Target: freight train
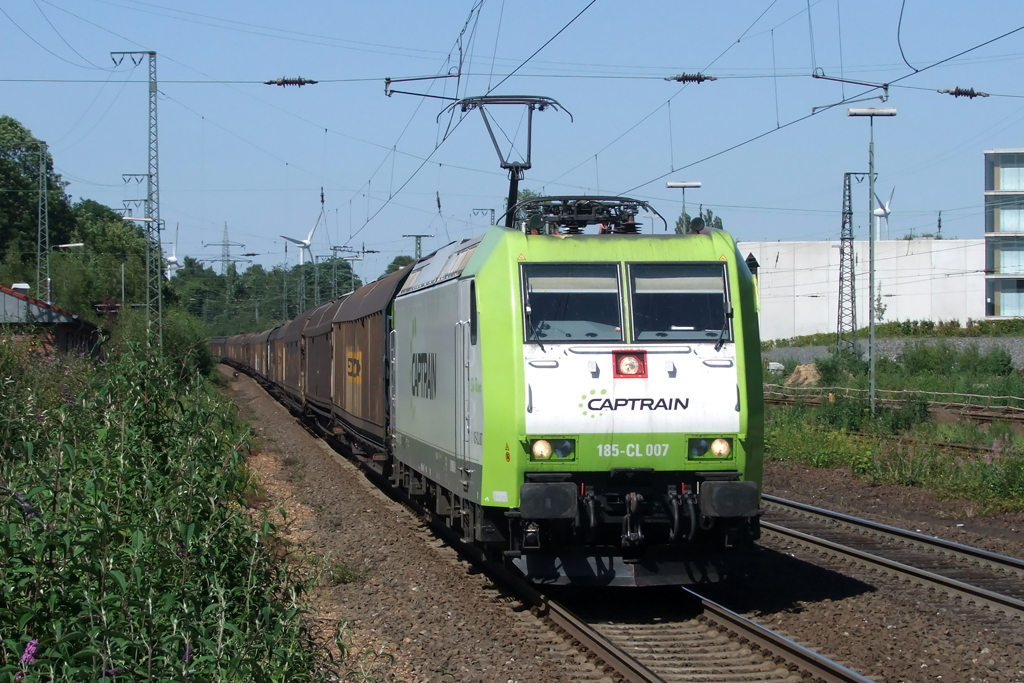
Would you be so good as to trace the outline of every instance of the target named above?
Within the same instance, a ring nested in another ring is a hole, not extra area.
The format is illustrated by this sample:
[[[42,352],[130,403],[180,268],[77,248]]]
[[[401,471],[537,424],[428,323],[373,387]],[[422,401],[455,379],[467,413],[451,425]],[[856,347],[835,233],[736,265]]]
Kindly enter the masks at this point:
[[[722,580],[759,536],[763,430],[763,398],[755,283],[731,236],[720,229],[685,235],[646,233],[636,220],[641,211],[657,215],[646,202],[620,197],[541,197],[516,205],[514,228],[492,226],[481,236],[452,243],[399,271],[313,309],[273,330],[212,339],[212,352],[257,379],[291,409],[346,444],[358,458],[433,511],[464,538],[538,583],[585,585],[682,585]]]

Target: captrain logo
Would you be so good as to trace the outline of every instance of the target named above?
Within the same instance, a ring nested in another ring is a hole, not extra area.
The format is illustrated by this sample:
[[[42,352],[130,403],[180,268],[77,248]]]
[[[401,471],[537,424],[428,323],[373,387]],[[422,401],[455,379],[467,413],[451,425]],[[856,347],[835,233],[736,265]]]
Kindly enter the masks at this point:
[[[617,411],[621,410],[638,411],[653,411],[662,410],[666,411],[687,410],[689,405],[689,400],[676,397],[652,398],[615,398],[607,397],[607,389],[601,389],[598,395],[597,390],[591,390],[589,396],[585,394],[581,396],[581,402],[578,407],[583,409],[583,415],[588,415],[593,418],[604,414],[604,411]]]

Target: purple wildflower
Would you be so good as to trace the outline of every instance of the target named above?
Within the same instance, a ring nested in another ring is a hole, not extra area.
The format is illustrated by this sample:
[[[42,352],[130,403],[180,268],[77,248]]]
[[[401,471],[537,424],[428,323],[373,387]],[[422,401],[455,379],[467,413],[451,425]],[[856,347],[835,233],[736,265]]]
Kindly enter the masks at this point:
[[[118,667],[120,668],[115,668],[104,671],[104,676],[115,676],[121,674],[126,673],[130,671],[130,669],[126,667]]]
[[[23,519],[27,520],[36,517],[37,515],[32,505],[28,503],[20,493],[15,492],[15,496],[19,503],[22,510]]]
[[[193,655],[193,651],[191,645],[186,644],[185,651],[183,655],[182,660],[185,664],[189,664],[192,660]]]
[[[962,457],[957,457],[956,461],[958,465],[962,467],[964,465],[964,461]]]
[[[992,463],[992,456],[991,454],[986,452],[983,456],[984,462],[985,460],[986,465],[991,465]]]
[[[34,655],[38,644],[38,640],[31,640],[26,644],[25,649],[20,661],[21,665],[29,665],[34,663],[35,659]]]

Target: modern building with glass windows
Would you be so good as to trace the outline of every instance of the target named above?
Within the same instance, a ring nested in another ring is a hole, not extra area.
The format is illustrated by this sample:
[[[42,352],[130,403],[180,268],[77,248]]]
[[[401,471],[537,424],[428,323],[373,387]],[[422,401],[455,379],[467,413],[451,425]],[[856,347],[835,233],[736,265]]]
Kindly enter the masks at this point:
[[[985,234],[986,256],[986,317],[1001,318],[1024,316],[1024,149],[999,149],[985,152]]]

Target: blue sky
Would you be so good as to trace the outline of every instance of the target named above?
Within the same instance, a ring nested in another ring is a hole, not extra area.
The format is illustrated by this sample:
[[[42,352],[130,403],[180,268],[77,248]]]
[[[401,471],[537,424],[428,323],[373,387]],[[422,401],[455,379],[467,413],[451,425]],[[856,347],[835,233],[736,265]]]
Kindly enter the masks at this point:
[[[550,194],[629,194],[649,200],[672,223],[680,211],[680,192],[665,189],[665,180],[700,180],[704,187],[687,193],[687,209],[710,206],[739,240],[833,240],[839,235],[843,172],[867,170],[868,122],[846,117],[846,104],[797,119],[870,88],[811,78],[812,73],[874,84],[893,82],[885,105],[877,99],[852,106],[896,106],[898,117],[875,122],[877,192],[885,198],[894,186],[891,236],[934,230],[941,209],[944,236],[982,237],[983,150],[1024,146],[1024,30],[931,69],[926,67],[1024,25],[1024,3],[993,1],[978,3],[914,0],[762,0],[758,2],[595,2],[534,57],[525,61],[588,5],[589,0],[550,2],[195,2],[188,0],[19,0],[0,3],[0,113],[15,117],[48,143],[73,196],[96,199],[115,208],[144,195],[144,188],[123,184],[121,174],[146,172],[147,71],[126,61],[112,70],[110,51],[154,50],[158,53],[161,204],[166,246],[180,225],[179,255],[216,256],[225,220],[232,238],[267,266],[284,260],[283,234],[304,238],[320,214],[320,187],[324,187],[327,222],[314,238],[315,254],[343,244],[380,251],[356,267],[363,278],[374,279],[395,255],[412,253],[411,233],[425,233],[424,251],[483,231],[488,220],[473,209],[502,209],[508,183],[479,115],[440,117],[445,100],[384,93],[384,79],[459,73],[461,78],[395,84],[399,89],[452,97],[482,95],[520,67],[492,93],[552,96],[570,112],[539,111],[534,118],[533,165],[521,186]],[[492,110],[504,145],[522,153],[526,130],[521,107]],[[858,237],[866,237],[867,190],[856,185],[853,198]],[[702,72],[719,80],[685,86],[662,79],[681,72]],[[934,91],[958,86],[992,93],[989,98],[957,99]],[[261,83],[284,76],[317,79],[318,85],[284,88]]]

